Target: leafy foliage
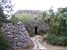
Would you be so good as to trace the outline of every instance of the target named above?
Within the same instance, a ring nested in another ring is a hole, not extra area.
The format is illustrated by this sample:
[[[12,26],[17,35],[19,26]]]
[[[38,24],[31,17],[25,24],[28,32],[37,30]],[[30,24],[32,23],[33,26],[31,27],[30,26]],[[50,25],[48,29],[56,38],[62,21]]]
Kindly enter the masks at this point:
[[[16,16],[19,20],[23,22],[27,22],[31,20],[32,20],[32,19],[31,15],[24,13],[20,14],[16,15]]]
[[[7,21],[7,20],[3,12],[2,7],[0,7],[0,27],[1,27],[3,23]]]
[[[14,23],[14,24],[19,22],[19,20],[16,16],[15,18],[15,15],[12,15],[12,17],[10,19],[11,22]]]
[[[67,46],[67,37],[62,35],[58,35],[52,34],[48,34],[48,42],[51,44],[61,46]]]
[[[8,43],[5,38],[5,36],[0,30],[0,50],[5,50],[10,47]]]
[[[1,6],[2,6],[3,11],[7,12],[4,14],[8,15],[13,13],[13,9],[14,5],[11,4],[11,0],[2,0]]]
[[[44,16],[43,14],[44,21],[48,23],[49,27],[49,31],[48,35],[49,33],[48,39],[49,43],[59,45],[67,45],[66,39],[67,39],[66,35],[67,37],[67,8],[60,8],[59,7],[58,12],[53,12],[52,8],[51,10],[50,8],[49,13],[45,12]]]
[[[0,6],[0,50],[6,50],[9,46],[7,42],[3,33],[1,30],[2,24],[3,26],[3,23],[7,22],[7,18],[6,20],[7,17],[4,15],[3,11],[3,8],[1,4]]]

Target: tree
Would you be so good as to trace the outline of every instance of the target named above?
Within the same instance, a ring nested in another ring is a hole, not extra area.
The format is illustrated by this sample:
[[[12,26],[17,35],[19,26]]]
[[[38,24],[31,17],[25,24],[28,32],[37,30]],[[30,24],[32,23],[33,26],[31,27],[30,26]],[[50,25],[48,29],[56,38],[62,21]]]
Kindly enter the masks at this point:
[[[0,4],[0,50],[7,50],[5,49],[9,48],[8,42],[5,40],[5,36],[1,30],[1,28],[3,25],[3,23],[7,22],[7,18],[4,14],[3,9],[4,11],[2,4]],[[2,0],[2,2],[0,2],[5,4],[5,0],[4,1]]]
[[[67,8],[59,8],[57,12],[55,13],[56,12],[52,12],[54,11],[50,9],[50,11],[47,11],[50,13],[46,13],[49,15],[45,15],[44,20],[44,21],[48,23],[49,26],[48,38],[48,42],[54,45],[58,45],[65,46],[67,45]],[[44,15],[43,14],[43,16],[44,16]],[[48,21],[49,21],[50,22],[48,22]]]
[[[4,11],[5,8],[8,8],[6,7],[7,5],[6,6],[3,5],[7,4],[8,0],[1,0],[1,4],[0,4],[0,28],[4,22],[7,22],[7,16],[5,16]],[[8,5],[9,5],[9,4]],[[4,7],[5,7],[5,8]],[[11,7],[10,8],[11,8]]]
[[[2,0],[2,1],[1,5],[5,15],[9,18],[10,18],[13,13],[13,9],[14,5],[12,4],[12,0]]]
[[[0,28],[2,25],[2,23],[6,22],[10,22],[10,20],[6,20],[11,17],[13,10],[13,6],[11,2],[11,0],[0,0]],[[6,11],[6,15],[5,13]]]
[[[3,12],[2,7],[0,7],[0,27],[1,27],[3,23],[7,21],[7,20]]]

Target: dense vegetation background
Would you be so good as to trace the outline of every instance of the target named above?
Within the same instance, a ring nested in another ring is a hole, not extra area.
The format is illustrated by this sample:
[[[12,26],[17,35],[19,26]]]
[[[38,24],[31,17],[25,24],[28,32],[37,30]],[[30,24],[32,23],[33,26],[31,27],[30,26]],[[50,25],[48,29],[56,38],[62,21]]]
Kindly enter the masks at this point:
[[[46,20],[44,21],[48,23],[49,27],[48,38],[48,42],[54,45],[58,45],[65,46],[67,45],[67,8],[59,8],[57,12],[53,12],[52,8],[51,10],[50,8],[49,13],[45,12],[44,13],[46,14],[43,14],[43,19]]]

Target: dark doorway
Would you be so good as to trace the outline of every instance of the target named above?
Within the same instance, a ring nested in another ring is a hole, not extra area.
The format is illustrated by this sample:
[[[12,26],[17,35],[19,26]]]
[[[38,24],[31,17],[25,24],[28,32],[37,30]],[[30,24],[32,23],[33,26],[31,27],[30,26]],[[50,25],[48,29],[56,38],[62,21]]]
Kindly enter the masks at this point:
[[[35,34],[38,34],[38,30],[37,32],[38,27],[35,27]]]

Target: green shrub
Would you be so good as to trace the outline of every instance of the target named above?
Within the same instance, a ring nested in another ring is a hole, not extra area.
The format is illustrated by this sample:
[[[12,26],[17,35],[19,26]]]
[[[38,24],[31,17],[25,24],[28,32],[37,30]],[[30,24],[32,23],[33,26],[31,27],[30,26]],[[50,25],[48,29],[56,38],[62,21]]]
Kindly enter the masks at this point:
[[[49,13],[46,12],[44,16],[43,14],[43,17],[44,21],[48,23],[49,27],[48,38],[48,42],[51,44],[55,45],[66,46],[67,44],[67,8],[60,8],[56,13],[52,11],[54,10],[50,9],[50,11],[48,11]]]
[[[1,31],[0,33],[0,50],[7,50],[5,49],[9,48],[8,42],[5,40],[5,37],[3,33]]]
[[[49,34],[48,37],[48,42],[51,44],[61,46],[66,46],[67,44],[67,36],[57,35],[53,34]]]

